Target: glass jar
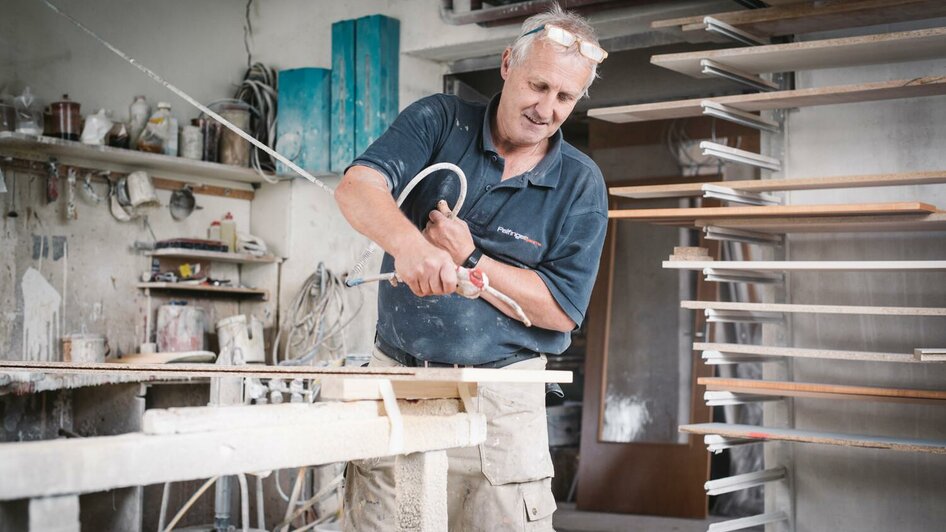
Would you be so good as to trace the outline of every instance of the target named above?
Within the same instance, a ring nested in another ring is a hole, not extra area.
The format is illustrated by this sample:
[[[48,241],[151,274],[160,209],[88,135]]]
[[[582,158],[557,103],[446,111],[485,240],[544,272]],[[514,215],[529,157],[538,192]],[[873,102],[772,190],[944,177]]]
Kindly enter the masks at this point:
[[[61,100],[50,104],[51,120],[51,128],[48,135],[52,137],[75,141],[79,140],[81,131],[82,121],[80,110],[80,104],[69,99],[68,94],[64,94]]]

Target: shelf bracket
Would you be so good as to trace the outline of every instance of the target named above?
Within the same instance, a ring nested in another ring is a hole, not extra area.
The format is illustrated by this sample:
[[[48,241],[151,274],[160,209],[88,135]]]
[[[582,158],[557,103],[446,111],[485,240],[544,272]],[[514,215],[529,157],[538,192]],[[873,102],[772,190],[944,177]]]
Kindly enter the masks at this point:
[[[700,64],[702,74],[722,78],[739,83],[760,91],[775,91],[780,89],[777,83],[764,79],[759,76],[709,59],[701,59]]]
[[[777,122],[752,113],[740,110],[736,108],[708,100],[705,100],[700,103],[703,115],[715,117],[737,124],[759,130],[776,133],[781,131],[781,125]]]
[[[704,485],[707,495],[713,496],[741,490],[763,485],[767,483],[780,481],[786,477],[787,471],[785,467],[774,468],[758,471],[707,481]]]
[[[746,529],[768,524],[780,522],[789,520],[785,512],[780,511],[775,512],[740,518],[710,524],[706,532],[728,532]]]
[[[714,226],[707,226],[703,228],[705,238],[709,240],[730,241],[741,242],[751,244],[774,246],[778,246],[782,245],[782,236],[768,233]]]
[[[711,16],[707,16],[702,20],[706,27],[705,31],[717,34],[737,42],[751,46],[765,45],[770,43],[762,37],[756,35],[728,24]]]
[[[722,160],[748,165],[775,171],[781,171],[781,160],[770,157],[708,141],[701,141],[700,146],[703,155],[715,157]]]
[[[765,402],[782,401],[783,397],[764,395],[757,395],[731,392],[727,391],[705,391],[703,396],[706,406],[717,406],[740,405],[751,404]]]
[[[714,350],[706,350],[702,352],[702,359],[706,365],[732,365],[742,363],[762,363],[779,362],[784,361],[782,357],[761,356],[742,354],[727,353]]]
[[[708,322],[719,323],[758,323],[763,324],[767,323],[774,324],[780,324],[784,322],[783,314],[779,313],[738,310],[726,310],[706,309],[704,312]]]
[[[720,185],[709,183],[704,183],[701,187],[704,198],[712,198],[734,203],[762,206],[771,205],[779,205],[783,203],[782,199],[778,196],[771,194],[742,191]]]
[[[717,282],[745,283],[774,284],[783,282],[784,278],[783,274],[779,272],[766,272],[746,270],[733,270],[713,268],[704,268],[703,272],[706,281]]]
[[[738,446],[752,444],[763,443],[762,440],[738,438],[731,438],[713,434],[704,435],[704,443],[707,447],[707,451],[718,454],[725,450]]]

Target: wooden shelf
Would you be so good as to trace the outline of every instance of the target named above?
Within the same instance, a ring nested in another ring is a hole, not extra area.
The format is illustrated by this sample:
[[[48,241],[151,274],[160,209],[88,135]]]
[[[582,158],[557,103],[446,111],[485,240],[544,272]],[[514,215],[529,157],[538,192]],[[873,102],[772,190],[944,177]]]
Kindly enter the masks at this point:
[[[694,52],[654,55],[650,60],[653,64],[696,78],[708,77],[702,71],[701,60],[709,59],[735,69],[755,74],[903,62],[946,57],[946,28],[928,29],[822,40]]]
[[[251,184],[264,182],[263,178],[253,169],[151,153],[105,146],[92,146],[73,141],[9,132],[0,132],[0,154],[34,161],[45,162],[51,157],[56,157],[61,164],[97,168],[119,172],[130,172],[138,170],[146,170],[162,177],[188,181],[202,178]],[[316,177],[333,175],[325,173],[316,173]]]
[[[587,116],[615,123],[637,122],[702,116],[701,102],[709,101],[730,106],[746,112],[755,112],[765,110],[806,107],[934,96],[946,94],[946,76],[926,76],[920,78],[801,89],[660,102],[590,109]]]
[[[199,295],[204,295],[209,297],[216,296],[249,297],[260,297],[264,299],[268,299],[268,292],[265,290],[236,287],[211,286],[201,285],[192,285],[181,283],[155,282],[137,283],[138,289],[184,292]]]
[[[946,271],[946,260],[919,260],[915,261],[905,260],[879,261],[700,261],[677,260],[673,261],[662,261],[663,269],[701,270],[708,268],[719,270],[766,271]]]
[[[744,344],[710,343],[695,342],[692,347],[697,351],[716,351],[728,354],[741,355],[749,355],[765,357],[785,357],[859,361],[909,363],[932,363],[918,360],[913,353],[891,353],[856,351],[835,350],[768,346]]]
[[[636,209],[608,210],[608,217],[612,219],[621,219],[642,222],[663,222],[693,224],[697,219],[706,220],[718,218],[793,217],[815,216],[874,215],[885,215],[928,214],[938,211],[934,206],[919,202],[893,202],[889,203],[855,204],[811,205],[787,205],[731,207],[678,208],[662,209]]]
[[[162,258],[177,258],[186,259],[207,260],[215,262],[236,263],[244,264],[249,263],[275,263],[281,260],[273,255],[259,256],[242,253],[219,252],[215,251],[196,250],[180,248],[164,248],[151,251],[146,253],[147,256]]]
[[[781,36],[833,30],[939,17],[946,15],[946,3],[938,0],[859,0],[853,1],[819,3],[801,2],[791,5],[777,6],[766,8],[728,12],[655,21],[650,26],[655,29],[679,29],[685,32],[705,30],[704,17],[709,16],[759,36]]]
[[[793,304],[761,303],[726,302],[683,300],[681,304],[681,308],[697,310],[707,309],[718,310],[732,310],[754,312],[809,313],[820,314],[869,315],[896,316],[946,317],[946,308],[920,307],[853,306]]]
[[[706,386],[706,390],[785,397],[800,397],[898,402],[946,405],[946,390],[924,390],[824,384],[787,381],[770,381],[751,379],[700,377],[697,384]]]
[[[909,231],[946,231],[946,212],[917,215],[851,216],[819,217],[782,217],[741,219],[733,218],[722,218],[710,220],[695,220],[693,225],[698,228],[711,226],[754,231],[775,234],[838,232],[886,232]]]
[[[66,389],[71,389],[112,384],[180,381],[197,382],[204,379],[194,379],[189,377],[135,374],[114,375],[110,374],[62,374],[56,375],[39,371],[35,372],[22,372],[7,374],[0,374],[0,397],[10,394],[19,395]]]
[[[946,183],[946,171],[917,172],[838,176],[795,179],[768,179],[717,181],[710,183],[716,186],[731,188],[735,190],[750,192],[762,192],[873,187],[937,184]],[[608,193],[614,196],[636,199],[644,199],[678,197],[694,197],[703,195],[702,187],[706,183],[697,182],[661,185],[611,187]]]
[[[946,441],[912,439],[893,437],[835,433],[805,430],[776,428],[748,425],[717,423],[681,425],[680,432],[702,435],[716,435],[728,438],[764,441],[782,441],[802,443],[812,443],[851,447],[856,447],[940,454],[946,454]]]

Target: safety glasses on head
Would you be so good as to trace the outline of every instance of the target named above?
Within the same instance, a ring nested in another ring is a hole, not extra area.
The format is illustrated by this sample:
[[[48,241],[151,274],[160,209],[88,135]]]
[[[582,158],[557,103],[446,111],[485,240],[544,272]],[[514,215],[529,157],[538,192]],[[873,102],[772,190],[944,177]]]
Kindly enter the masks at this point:
[[[608,57],[608,53],[598,45],[584,40],[580,38],[573,33],[557,26],[549,24],[545,24],[522,35],[522,37],[534,34],[544,30],[546,38],[555,43],[568,48],[577,43],[579,53],[583,56],[599,64]]]

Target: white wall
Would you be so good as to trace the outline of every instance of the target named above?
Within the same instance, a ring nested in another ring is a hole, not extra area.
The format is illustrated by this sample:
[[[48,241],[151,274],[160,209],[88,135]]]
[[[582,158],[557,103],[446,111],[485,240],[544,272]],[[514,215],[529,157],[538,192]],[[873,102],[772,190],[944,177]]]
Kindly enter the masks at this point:
[[[794,513],[797,532],[832,530],[941,530],[946,511],[941,502],[946,495],[946,462],[938,455],[812,445],[771,444],[766,466],[787,465],[794,479]],[[784,147],[785,177],[795,178],[855,174],[940,170],[946,165],[946,96],[808,108],[789,112]],[[946,273],[859,273],[791,274],[787,298],[793,303],[943,307],[946,303]],[[946,329],[941,318],[844,317],[795,315],[786,341],[790,346],[911,353],[914,347],[946,345]],[[803,429],[943,440],[946,436],[946,413],[936,406],[818,399],[794,399],[794,425]],[[876,233],[797,235],[790,237],[787,258],[794,260],[929,260],[946,258],[946,231],[927,233]],[[855,385],[939,389],[946,380],[946,367],[930,364],[894,364],[797,359],[788,364],[796,381]],[[802,72],[796,76],[798,88],[911,78],[942,73],[946,60]],[[941,185],[792,192],[788,203],[840,203],[902,201],[920,201],[946,207],[946,187]],[[792,497],[784,490],[768,500],[772,509],[790,509]],[[767,424],[786,423],[785,410],[768,408]],[[908,29],[919,25],[872,28],[878,32]],[[784,373],[768,367],[766,378],[782,378]]]

